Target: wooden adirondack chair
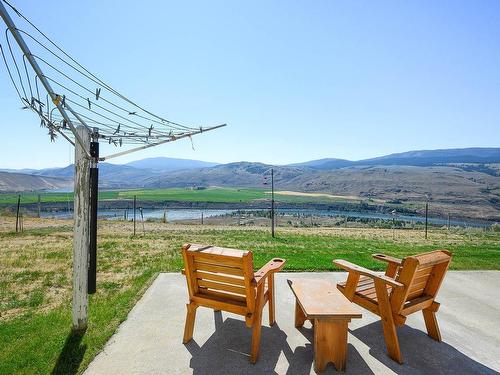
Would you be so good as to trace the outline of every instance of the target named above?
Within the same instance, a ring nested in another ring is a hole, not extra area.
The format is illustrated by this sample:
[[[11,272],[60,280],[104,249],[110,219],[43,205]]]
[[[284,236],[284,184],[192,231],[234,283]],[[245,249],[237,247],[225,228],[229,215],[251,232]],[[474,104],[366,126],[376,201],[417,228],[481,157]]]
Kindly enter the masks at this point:
[[[334,260],[333,263],[349,272],[347,281],[336,286],[351,301],[380,316],[382,323],[385,340],[389,356],[399,363],[403,363],[396,330],[397,326],[404,325],[407,316],[421,310],[424,318],[428,334],[432,338],[437,341],[442,341],[436,317],[440,304],[435,299],[451,260],[451,253],[446,250],[440,250],[407,257],[402,260],[381,254],[373,254],[374,258],[388,263],[385,276],[343,260]]]
[[[233,249],[192,244],[187,244],[182,247],[182,254],[185,268],[182,273],[186,275],[189,297],[183,343],[187,343],[192,339],[196,313],[196,309],[200,306],[211,308],[216,311],[221,310],[241,315],[245,317],[246,326],[253,328],[250,361],[255,364],[258,357],[260,342],[262,312],[266,302],[269,302],[269,324],[273,325],[275,321],[274,286],[274,274],[282,269],[286,262],[284,259],[276,258],[270,261],[258,271],[254,273],[252,252]]]

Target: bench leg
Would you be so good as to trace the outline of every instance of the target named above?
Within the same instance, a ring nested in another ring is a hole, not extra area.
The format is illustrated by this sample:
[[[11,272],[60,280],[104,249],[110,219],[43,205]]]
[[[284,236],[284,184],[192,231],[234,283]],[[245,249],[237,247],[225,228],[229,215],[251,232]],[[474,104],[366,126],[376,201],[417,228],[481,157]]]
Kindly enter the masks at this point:
[[[436,312],[428,309],[427,309],[422,310],[422,311],[427,331],[429,336],[435,340],[439,342],[441,342],[441,336],[436,316]]]
[[[193,335],[195,321],[197,305],[191,303],[186,305],[187,307],[187,313],[185,325],[184,335],[183,340],[183,344],[185,344],[191,340]]]
[[[295,327],[298,328],[302,327],[306,319],[306,317],[302,309],[297,301],[296,300],[295,309]]]
[[[325,370],[326,366],[329,362],[333,363],[338,371],[344,371],[346,366],[347,350],[347,335],[348,321],[335,321],[319,320],[315,319],[314,330],[314,368],[316,372],[321,372]]]

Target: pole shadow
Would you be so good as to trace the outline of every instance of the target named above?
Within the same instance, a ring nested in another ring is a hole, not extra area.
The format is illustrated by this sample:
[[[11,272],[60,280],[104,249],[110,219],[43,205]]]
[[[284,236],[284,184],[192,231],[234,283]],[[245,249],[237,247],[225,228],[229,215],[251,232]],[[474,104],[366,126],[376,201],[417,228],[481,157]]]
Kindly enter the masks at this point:
[[[85,331],[71,331],[66,338],[65,343],[51,372],[52,375],[71,375],[77,373],[87,348],[86,344],[82,345],[81,342],[85,334]]]

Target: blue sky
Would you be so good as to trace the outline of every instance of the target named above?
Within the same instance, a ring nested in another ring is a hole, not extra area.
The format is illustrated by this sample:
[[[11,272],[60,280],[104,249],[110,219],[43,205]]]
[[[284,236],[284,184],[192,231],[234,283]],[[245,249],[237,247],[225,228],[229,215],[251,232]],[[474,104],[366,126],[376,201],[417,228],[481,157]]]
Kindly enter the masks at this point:
[[[226,162],[246,160],[282,164],[328,157],[360,159],[409,150],[464,147],[500,147],[500,2],[496,1],[313,1],[174,1],[101,1],[71,2],[10,0],[28,17],[91,71],[149,109],[172,120],[197,125],[228,123],[228,127],[193,138],[195,151],[187,139],[114,160],[118,164],[145,157],[164,156]],[[0,150],[0,168],[65,166],[72,160],[72,150],[65,141],[51,144],[35,115],[22,110],[2,64],[0,68],[0,127],[3,135]]]

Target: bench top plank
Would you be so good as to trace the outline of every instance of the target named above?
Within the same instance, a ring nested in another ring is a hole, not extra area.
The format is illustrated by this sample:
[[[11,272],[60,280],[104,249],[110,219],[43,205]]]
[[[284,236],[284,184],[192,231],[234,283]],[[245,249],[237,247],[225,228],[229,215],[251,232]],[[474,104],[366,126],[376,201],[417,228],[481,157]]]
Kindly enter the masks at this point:
[[[339,291],[334,283],[327,280],[317,279],[293,279],[287,281],[304,313],[308,319],[344,319],[361,318],[363,314]]]

